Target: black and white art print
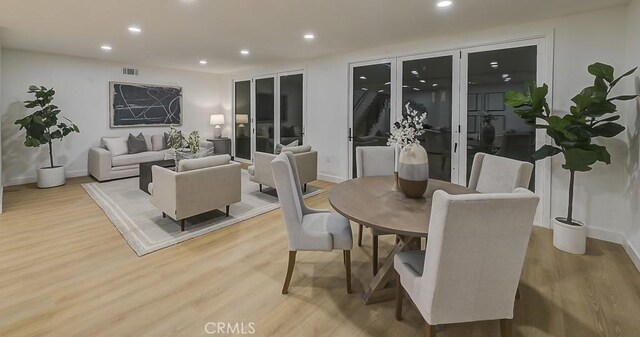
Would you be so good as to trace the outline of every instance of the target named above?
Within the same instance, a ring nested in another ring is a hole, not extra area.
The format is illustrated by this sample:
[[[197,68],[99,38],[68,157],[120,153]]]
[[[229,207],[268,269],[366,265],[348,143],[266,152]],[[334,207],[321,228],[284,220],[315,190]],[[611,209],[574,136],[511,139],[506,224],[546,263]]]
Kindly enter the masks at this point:
[[[141,84],[114,82],[110,82],[110,119],[111,127],[129,127],[152,126],[182,125],[182,88],[174,86]]]

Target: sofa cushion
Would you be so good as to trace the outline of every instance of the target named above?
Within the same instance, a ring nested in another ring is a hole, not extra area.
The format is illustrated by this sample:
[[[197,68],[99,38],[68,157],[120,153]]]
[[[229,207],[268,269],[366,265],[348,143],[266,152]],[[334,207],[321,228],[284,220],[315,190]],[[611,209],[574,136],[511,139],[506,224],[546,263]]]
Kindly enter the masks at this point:
[[[143,136],[147,147],[148,152],[153,150],[153,146],[151,138],[153,136],[149,135],[145,135]]]
[[[178,166],[178,172],[183,172],[205,168],[228,164],[232,158],[226,154],[224,155],[219,155],[200,158],[186,159],[179,161]]]
[[[127,137],[105,137],[101,139],[104,143],[106,148],[108,149],[112,156],[115,156],[127,154],[129,152],[127,142]]]
[[[129,154],[139,153],[148,151],[147,147],[146,142],[142,133],[139,133],[138,136],[134,136],[134,135],[130,133],[128,137],[127,144],[129,152]]]
[[[282,151],[283,152],[287,151],[291,152],[295,154],[299,153],[303,153],[311,151],[311,146],[309,145],[301,145],[299,146],[288,146],[283,148]]]
[[[164,151],[147,151],[139,153],[131,154],[125,154],[117,156],[112,157],[112,166],[116,167],[119,166],[131,165],[138,164],[144,162],[163,160],[164,158]]]
[[[156,151],[160,151],[164,149],[164,135],[152,135],[151,137],[151,141],[152,145],[151,150]]]
[[[280,144],[281,143],[276,144],[274,152],[274,154],[279,155],[282,151],[283,148],[287,147],[291,147],[298,146],[299,143],[298,140],[296,140],[286,145]]]

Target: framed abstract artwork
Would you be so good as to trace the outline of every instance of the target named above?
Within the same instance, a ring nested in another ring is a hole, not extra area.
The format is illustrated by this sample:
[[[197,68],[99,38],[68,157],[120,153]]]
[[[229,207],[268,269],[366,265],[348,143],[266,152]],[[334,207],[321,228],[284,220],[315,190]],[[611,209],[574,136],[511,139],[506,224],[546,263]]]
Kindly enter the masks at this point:
[[[128,127],[182,125],[182,88],[175,86],[140,84],[116,82],[110,82],[110,124],[111,128]]]

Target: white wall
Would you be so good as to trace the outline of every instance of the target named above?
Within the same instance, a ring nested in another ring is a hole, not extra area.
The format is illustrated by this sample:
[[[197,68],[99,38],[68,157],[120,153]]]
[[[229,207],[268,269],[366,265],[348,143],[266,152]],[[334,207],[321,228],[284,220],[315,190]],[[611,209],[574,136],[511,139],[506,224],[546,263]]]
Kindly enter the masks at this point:
[[[629,102],[628,109],[626,116],[626,135],[628,138],[629,149],[628,154],[628,160],[626,164],[626,174],[628,181],[625,191],[628,197],[627,206],[630,210],[628,226],[625,233],[626,242],[624,244],[625,248],[634,261],[639,270],[640,268],[640,104],[640,100],[636,100]],[[627,40],[627,68],[635,67],[640,65],[640,41],[637,40],[640,35],[640,0],[632,0],[627,11],[629,17],[628,21]],[[627,82],[627,92],[630,93],[640,94],[640,72],[636,72],[632,80]]]
[[[21,102],[30,98],[26,89],[32,84],[56,88],[55,103],[62,111],[61,115],[70,119],[80,127],[80,133],[71,135],[62,141],[54,142],[55,163],[66,165],[67,176],[87,175],[87,156],[89,148],[99,144],[100,137],[142,132],[147,133],[159,133],[168,128],[151,127],[110,129],[109,124],[109,81],[178,85],[183,87],[183,131],[199,130],[202,139],[209,138],[213,135],[213,127],[209,125],[209,115],[213,113],[226,113],[226,120],[230,121],[230,108],[221,106],[221,98],[230,96],[230,90],[219,75],[107,62],[90,59],[4,49],[2,53],[2,89],[0,109],[2,113],[2,160],[4,167],[3,173],[6,185],[18,184],[35,181],[36,169],[47,164],[47,147],[28,148],[23,145],[24,134],[13,122],[27,113]],[[122,75],[123,66],[139,68],[139,76]],[[223,132],[226,137],[230,135],[229,122]]]
[[[348,149],[347,134],[348,122],[349,63],[391,57],[413,55],[545,35],[553,29],[555,42],[554,55],[553,101],[555,109],[560,113],[569,109],[571,98],[583,88],[591,84],[592,80],[586,69],[589,64],[597,61],[609,63],[621,72],[627,66],[624,55],[627,17],[626,6],[606,10],[458,35],[446,36],[388,46],[340,55],[311,60],[303,63],[272,66],[233,74],[235,78],[291,69],[305,68],[307,79],[307,135],[309,143],[319,151],[319,172],[321,178],[337,181],[348,177]],[[627,227],[630,211],[625,193],[627,186],[627,162],[628,139],[622,135],[615,139],[603,141],[609,147],[614,162],[608,166],[598,164],[592,172],[578,175],[576,183],[575,216],[590,226],[590,235],[618,242],[624,241],[622,234]],[[566,215],[568,173],[561,169],[561,157],[552,160],[552,217]]]

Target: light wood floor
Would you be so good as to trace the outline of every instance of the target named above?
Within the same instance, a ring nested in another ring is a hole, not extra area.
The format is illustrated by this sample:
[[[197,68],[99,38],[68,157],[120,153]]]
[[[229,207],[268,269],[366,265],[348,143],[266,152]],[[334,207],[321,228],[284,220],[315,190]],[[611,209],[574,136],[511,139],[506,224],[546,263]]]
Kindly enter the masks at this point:
[[[405,321],[395,322],[393,312],[394,302],[387,302],[366,306],[361,303],[359,293],[371,276],[371,242],[367,232],[363,248],[355,247],[352,258],[355,294],[346,295],[341,252],[300,252],[288,296],[280,294],[286,268],[287,250],[286,235],[280,212],[275,211],[140,258],[129,247],[101,210],[79,186],[89,178],[79,178],[58,189],[38,190],[32,185],[5,189],[5,214],[0,215],[0,336],[100,336],[204,336],[205,322],[255,322],[256,336],[421,336],[422,318],[405,302]],[[588,242],[588,255],[576,257],[553,249],[549,230],[534,228],[521,283],[522,298],[516,304],[514,327],[516,336],[640,336],[640,275],[619,245],[593,240]],[[498,336],[497,321],[447,326],[438,336]],[[329,207],[325,193],[307,200],[312,207]],[[391,237],[381,241],[381,255],[391,247]],[[332,184],[319,182],[315,186],[330,189]]]

